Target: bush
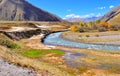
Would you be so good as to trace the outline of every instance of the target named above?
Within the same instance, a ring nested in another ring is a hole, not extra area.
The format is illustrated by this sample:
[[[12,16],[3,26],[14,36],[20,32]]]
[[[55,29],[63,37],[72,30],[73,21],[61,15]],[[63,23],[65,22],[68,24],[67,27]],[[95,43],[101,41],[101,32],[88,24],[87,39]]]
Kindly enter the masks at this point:
[[[85,29],[84,28],[80,28],[79,31],[80,32],[85,32]]]
[[[90,37],[90,35],[86,35],[86,37]]]
[[[104,32],[108,30],[104,27],[99,27],[98,30],[100,32]]]
[[[110,28],[111,31],[118,31],[120,28],[120,26],[116,25],[112,26]]]
[[[97,35],[96,33],[95,37],[99,37],[98,33]]]
[[[74,25],[72,27],[71,25],[70,31],[74,32],[78,32],[80,29],[78,26]]]
[[[96,24],[99,24],[101,21],[100,20],[96,20]]]
[[[100,26],[108,28],[112,26],[112,25],[106,22],[100,22]]]
[[[8,40],[0,39],[0,45],[4,46],[8,48],[13,49],[19,48],[21,47],[16,44],[17,43],[13,43],[13,42]]]
[[[114,28],[109,29],[112,31],[118,31],[120,29]]]

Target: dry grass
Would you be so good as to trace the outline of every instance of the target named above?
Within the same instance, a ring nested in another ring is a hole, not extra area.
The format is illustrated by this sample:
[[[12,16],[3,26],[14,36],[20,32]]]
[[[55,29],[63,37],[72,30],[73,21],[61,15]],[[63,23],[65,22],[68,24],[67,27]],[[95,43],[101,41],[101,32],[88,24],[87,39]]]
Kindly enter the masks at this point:
[[[108,39],[99,37],[101,36],[105,36],[114,35],[120,35],[120,32],[118,31],[109,31],[107,32],[93,32],[95,33],[91,32],[79,33],[75,32],[77,33],[73,32],[67,32],[62,35],[63,38],[75,41],[79,42],[92,43],[100,43],[111,42],[115,42],[120,41],[120,40],[119,36],[118,38],[106,38]],[[74,38],[73,39],[73,37],[74,37]]]
[[[89,36],[95,37],[95,35],[103,36],[110,35],[116,35],[120,34],[120,31],[113,31],[101,32],[91,32],[93,31],[89,32],[80,33],[76,32],[67,32],[63,34],[72,35],[73,34],[78,35],[78,34],[82,36],[91,35]]]
[[[30,68],[35,69],[39,74],[39,72],[43,74],[43,76],[62,76],[60,75],[65,76],[70,76],[69,73],[66,72],[59,69],[58,66],[59,65],[55,65],[52,63],[45,62],[35,58],[35,59],[25,57],[19,54],[20,52],[30,49],[30,47],[25,47],[14,49],[7,49],[6,47],[2,46],[0,46],[0,57],[1,57],[8,61],[9,62],[19,66],[26,67],[32,69]],[[0,38],[3,38],[8,40],[12,42],[13,42],[13,41],[9,39],[5,36],[3,35],[1,35]],[[19,42],[20,45],[23,46],[25,45]],[[52,59],[52,60],[57,61],[53,59]],[[60,52],[59,52],[60,54],[62,53]],[[60,59],[56,59],[58,60]]]
[[[82,49],[68,48],[64,47],[64,49],[62,46],[62,51],[63,50],[72,50],[72,52],[77,52],[78,54],[78,52],[83,54],[87,54],[87,56],[79,58],[78,62],[79,60],[80,62],[82,61],[83,63],[79,63],[84,67],[83,71],[85,68],[86,67],[87,67],[86,71],[83,72],[84,75],[80,75],[83,76],[90,76],[88,75],[93,76],[118,76],[120,75],[118,70],[120,69],[120,64],[119,66],[120,60],[120,52],[118,51],[114,52],[116,51],[103,51],[105,50],[101,51],[92,50]],[[61,48],[61,47],[57,47],[57,48]],[[83,69],[79,70],[82,71],[82,70]],[[89,72],[91,73],[88,73]],[[92,74],[94,75],[91,75]]]
[[[10,27],[8,28],[13,27],[33,27],[34,28],[36,24],[41,26],[42,25],[49,26],[53,26],[55,27],[49,28],[47,28],[48,30],[57,31],[65,30],[69,28],[70,26],[74,24],[75,23],[65,22],[47,22],[33,21],[0,21],[1,24],[0,25],[2,27]]]

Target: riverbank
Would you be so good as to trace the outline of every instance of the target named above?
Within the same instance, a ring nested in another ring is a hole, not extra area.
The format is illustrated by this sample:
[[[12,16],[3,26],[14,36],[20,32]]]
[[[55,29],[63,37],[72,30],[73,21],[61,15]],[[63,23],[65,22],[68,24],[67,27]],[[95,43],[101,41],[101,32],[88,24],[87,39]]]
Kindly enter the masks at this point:
[[[67,32],[63,33],[60,37],[66,40],[77,42],[89,44],[102,45],[118,46],[120,46],[120,36],[119,31],[110,31],[106,32],[93,32],[95,33],[89,32],[83,33]]]

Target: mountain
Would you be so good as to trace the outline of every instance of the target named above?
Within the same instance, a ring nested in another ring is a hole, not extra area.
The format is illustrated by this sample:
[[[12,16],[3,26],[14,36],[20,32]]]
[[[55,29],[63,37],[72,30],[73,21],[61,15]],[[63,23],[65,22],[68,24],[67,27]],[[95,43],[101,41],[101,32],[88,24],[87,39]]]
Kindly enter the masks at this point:
[[[61,21],[61,18],[58,17],[53,14],[50,13],[34,6],[26,1],[27,0],[0,0],[0,20],[4,20],[7,21],[5,20],[10,21]]]
[[[93,22],[100,19],[102,17],[100,16],[101,17],[96,17],[84,18],[69,18],[65,19],[66,21],[73,22],[88,22],[92,21]]]
[[[97,17],[83,18],[83,20],[84,22],[88,22],[92,21],[93,22],[97,20],[101,19],[101,16]]]
[[[81,22],[82,20],[82,18],[67,18],[63,20],[66,20],[64,21],[73,22]]]
[[[118,6],[118,7],[113,9],[109,12],[103,16],[101,20],[104,21],[105,21],[113,25],[120,25],[120,6]]]

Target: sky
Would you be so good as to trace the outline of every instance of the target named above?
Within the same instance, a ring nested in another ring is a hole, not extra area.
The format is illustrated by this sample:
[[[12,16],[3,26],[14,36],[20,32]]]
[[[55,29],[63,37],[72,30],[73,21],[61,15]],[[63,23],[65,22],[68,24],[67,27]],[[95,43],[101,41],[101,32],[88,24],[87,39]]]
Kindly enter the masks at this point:
[[[56,15],[64,19],[67,18],[80,18],[95,17],[102,16],[109,11],[120,5],[120,0],[51,0],[53,1],[49,0],[27,0],[27,1],[36,6],[40,8]]]

